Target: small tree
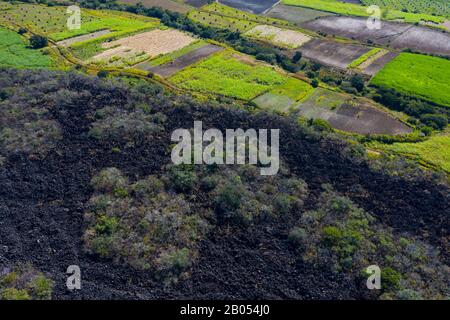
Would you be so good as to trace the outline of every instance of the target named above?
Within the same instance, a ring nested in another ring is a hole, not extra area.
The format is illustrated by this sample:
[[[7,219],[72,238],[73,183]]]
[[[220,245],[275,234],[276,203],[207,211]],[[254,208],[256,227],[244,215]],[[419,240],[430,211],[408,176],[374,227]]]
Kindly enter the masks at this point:
[[[34,35],[30,37],[30,44],[33,49],[38,49],[46,47],[48,44],[48,39],[42,36],[38,35]]]
[[[299,51],[297,51],[294,55],[292,60],[294,63],[298,63],[301,59],[302,57],[302,53]]]
[[[358,75],[353,75],[350,81],[352,86],[358,90],[360,93],[364,88],[364,81],[362,77]]]
[[[319,81],[317,79],[313,79],[311,82],[311,84],[313,88],[317,88],[319,84]]]

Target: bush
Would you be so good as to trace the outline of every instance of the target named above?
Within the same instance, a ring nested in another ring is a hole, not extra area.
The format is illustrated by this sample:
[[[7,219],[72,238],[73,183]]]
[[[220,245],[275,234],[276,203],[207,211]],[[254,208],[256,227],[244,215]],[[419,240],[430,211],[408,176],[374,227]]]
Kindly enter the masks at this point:
[[[289,232],[288,239],[289,241],[298,246],[299,246],[304,243],[305,240],[307,239],[308,235],[305,229],[299,227],[295,227]]]
[[[382,289],[386,291],[389,291],[398,289],[400,285],[400,281],[402,280],[402,277],[400,273],[389,267],[382,269],[381,274],[381,281]]]
[[[170,180],[173,187],[177,192],[190,192],[198,182],[198,179],[196,174],[191,168],[183,166],[176,166],[171,168],[170,173]]]
[[[97,73],[97,77],[102,78],[107,78],[109,76],[109,72],[105,70],[101,70]]]
[[[117,168],[111,167],[113,168],[108,168],[103,170],[96,176],[90,181],[96,191],[100,191],[111,192],[119,188],[124,188],[127,186],[128,182],[127,178],[123,176],[121,172]]]
[[[48,44],[48,39],[42,36],[38,35],[34,35],[30,37],[30,46],[34,49],[38,49],[46,47]]]
[[[351,84],[356,90],[360,92],[363,91],[365,85],[364,80],[361,76],[357,75],[355,75],[351,77],[350,82]]]
[[[311,82],[311,86],[314,88],[317,88],[319,84],[319,81],[317,79],[313,79]]]

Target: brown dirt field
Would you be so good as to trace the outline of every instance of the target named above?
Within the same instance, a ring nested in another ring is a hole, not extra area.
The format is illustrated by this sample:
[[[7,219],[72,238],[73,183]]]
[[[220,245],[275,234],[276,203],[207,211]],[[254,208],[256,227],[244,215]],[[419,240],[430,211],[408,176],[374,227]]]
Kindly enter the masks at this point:
[[[102,44],[103,47],[109,49],[99,54],[94,57],[95,60],[108,58],[126,51],[128,50],[139,52],[144,52],[151,57],[155,57],[162,54],[166,54],[180,49],[192,43],[195,39],[185,33],[172,29],[162,30],[156,29],[154,30],[127,37],[114,41]]]
[[[370,50],[370,48],[360,45],[354,45],[317,39],[313,39],[299,48],[299,49],[303,54],[303,56],[307,58],[329,66],[342,69],[346,69],[349,64]]]
[[[142,3],[146,7],[161,7],[161,8],[176,12],[182,13],[186,13],[192,9],[193,8],[185,4],[170,0],[121,0],[117,2],[119,2],[128,4],[132,5],[136,5],[138,3]]]
[[[312,21],[301,24],[303,28],[315,31],[321,31],[326,33],[364,42],[371,41],[376,44],[387,46],[397,49],[405,49],[407,48],[424,53],[450,56],[450,34],[445,32],[421,26],[415,26],[398,22],[389,22],[383,21],[381,29],[377,30],[371,30],[367,28],[366,19],[362,18],[352,17],[334,16],[336,17],[325,17]]]
[[[211,44],[205,46],[192,51],[168,63],[158,66],[147,69],[147,70],[157,74],[165,78],[171,76],[177,72],[207,57],[216,52],[219,52],[225,48]]]
[[[265,13],[266,16],[283,20],[290,22],[298,26],[303,23],[313,20],[319,17],[329,16],[333,16],[336,14],[325,12],[319,11],[307,8],[297,7],[292,6],[284,5],[280,3],[275,6],[271,9]]]

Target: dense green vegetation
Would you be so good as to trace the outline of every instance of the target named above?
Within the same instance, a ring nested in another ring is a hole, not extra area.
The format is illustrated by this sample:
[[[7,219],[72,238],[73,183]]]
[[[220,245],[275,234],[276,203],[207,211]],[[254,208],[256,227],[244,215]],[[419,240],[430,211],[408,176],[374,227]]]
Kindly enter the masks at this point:
[[[45,275],[37,271],[29,265],[25,266],[21,266],[0,275],[0,300],[47,300],[51,299],[54,284],[53,281],[45,277]]]
[[[45,55],[42,51],[32,49],[28,47],[24,38],[15,32],[4,28],[0,27],[0,65],[21,68],[34,68],[49,67],[53,64],[49,55]]]
[[[207,59],[195,65],[189,67],[172,76],[169,80],[180,87],[207,93],[213,92],[228,96],[245,100],[249,100],[261,93],[285,82],[287,77],[267,66],[257,64],[251,65],[240,61],[229,52],[225,52],[214,55]]]
[[[450,107],[450,90],[447,89],[450,82],[450,61],[446,59],[416,54],[406,53],[402,53],[389,63],[372,79],[370,83],[376,86],[392,88],[402,93],[413,95],[438,104]]]
[[[443,134],[436,135],[423,142],[413,143],[402,143],[384,144],[378,143],[370,144],[369,146],[380,150],[403,155],[413,159],[422,164],[428,167],[432,167],[443,170],[450,174],[450,136],[447,132]]]
[[[334,269],[340,272],[354,273],[355,278],[364,274],[365,268],[376,260],[382,271],[381,279],[382,285],[382,299],[418,299],[441,298],[440,291],[446,286],[441,283],[439,272],[435,267],[430,267],[436,262],[435,255],[426,244],[414,239],[396,236],[391,230],[382,228],[373,216],[360,208],[347,198],[337,194],[328,186],[323,186],[325,190],[320,197],[318,209],[303,213],[298,226],[291,230],[289,237],[298,248],[305,260],[324,263],[334,263]],[[423,291],[423,279],[430,277],[437,277],[431,288]]]
[[[356,4],[342,2],[335,0],[283,0],[282,3],[288,5],[305,7],[323,11],[331,12],[346,15],[352,15],[365,17],[370,15],[367,11],[367,7]],[[445,18],[428,14],[412,13],[395,10],[385,10],[382,13],[382,18],[389,20],[402,19],[406,22],[411,22],[411,23],[423,21],[429,21],[437,23],[441,23],[444,22]]]
[[[450,3],[446,0],[413,0],[415,1],[407,0],[362,0],[363,3],[367,5],[377,5],[381,7],[386,7],[406,12],[417,13],[423,13],[441,16],[450,16]]]

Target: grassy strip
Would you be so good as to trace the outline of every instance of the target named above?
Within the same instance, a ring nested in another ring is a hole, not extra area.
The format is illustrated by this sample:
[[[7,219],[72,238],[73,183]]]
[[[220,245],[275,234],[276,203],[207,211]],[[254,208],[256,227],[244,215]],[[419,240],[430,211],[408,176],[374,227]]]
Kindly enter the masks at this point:
[[[336,13],[344,15],[349,15],[367,17],[371,15],[367,11],[368,7],[356,4],[340,2],[333,0],[282,0],[283,4],[295,6],[305,7],[322,11]],[[443,23],[446,19],[443,17],[430,15],[428,14],[420,14],[398,11],[400,10],[389,10],[385,9],[382,13],[382,18],[388,20],[402,19],[406,22],[413,23],[423,21],[428,21],[438,23]]]
[[[4,66],[20,68],[46,68],[52,66],[52,60],[48,55],[44,55],[42,51],[28,48],[24,39],[16,33],[10,30],[0,27],[0,65]]]
[[[348,65],[348,68],[355,68],[357,67],[370,58],[375,55],[379,53],[382,49],[378,48],[375,48],[366,53],[361,56]]]
[[[449,88],[450,78],[450,60],[418,54],[402,53],[390,62],[372,79],[370,83],[375,86],[393,88],[402,93],[419,97],[437,104],[450,107],[450,92]]]

